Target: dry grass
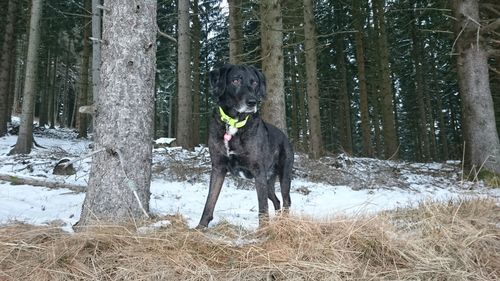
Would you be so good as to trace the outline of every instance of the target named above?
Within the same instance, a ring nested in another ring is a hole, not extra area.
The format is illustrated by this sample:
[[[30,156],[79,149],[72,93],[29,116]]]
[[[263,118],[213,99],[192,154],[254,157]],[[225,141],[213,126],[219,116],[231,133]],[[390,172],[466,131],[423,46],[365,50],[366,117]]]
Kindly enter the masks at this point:
[[[221,224],[204,233],[189,229],[181,219],[173,219],[170,227],[145,234],[138,234],[128,228],[113,226],[102,226],[94,230],[75,234],[67,234],[55,228],[11,225],[0,228],[0,280],[252,280],[498,280],[500,276],[500,209],[494,200],[483,199],[450,203],[426,203],[415,209],[400,210],[368,217],[346,218],[334,218],[327,221],[316,221],[298,217],[278,218],[273,220],[268,228],[255,232],[249,232],[227,224]]]

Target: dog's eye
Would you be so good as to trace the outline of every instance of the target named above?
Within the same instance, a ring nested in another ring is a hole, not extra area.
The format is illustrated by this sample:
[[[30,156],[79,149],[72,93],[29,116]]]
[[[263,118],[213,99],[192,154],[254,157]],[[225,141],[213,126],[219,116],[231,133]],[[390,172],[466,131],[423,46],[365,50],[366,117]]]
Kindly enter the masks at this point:
[[[235,86],[240,86],[241,82],[241,79],[237,78],[234,78],[231,83]]]

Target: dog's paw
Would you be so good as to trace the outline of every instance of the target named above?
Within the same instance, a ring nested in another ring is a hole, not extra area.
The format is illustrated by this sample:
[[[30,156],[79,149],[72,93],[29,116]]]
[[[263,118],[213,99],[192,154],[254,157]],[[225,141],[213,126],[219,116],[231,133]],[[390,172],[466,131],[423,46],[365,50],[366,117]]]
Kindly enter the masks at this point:
[[[200,224],[194,228],[196,229],[194,230],[197,230],[204,231],[208,229],[208,227]]]

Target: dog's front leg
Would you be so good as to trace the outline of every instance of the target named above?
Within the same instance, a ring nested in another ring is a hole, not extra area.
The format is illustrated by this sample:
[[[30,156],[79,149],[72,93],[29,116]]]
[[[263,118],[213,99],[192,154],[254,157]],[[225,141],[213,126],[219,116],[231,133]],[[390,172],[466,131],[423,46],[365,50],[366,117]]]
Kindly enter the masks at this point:
[[[218,168],[212,167],[212,171],[211,173],[209,191],[203,213],[198,226],[195,228],[202,229],[208,227],[209,222],[213,219],[213,212],[221,190],[227,171],[225,168]]]
[[[259,211],[259,227],[263,227],[267,225],[269,220],[268,205],[268,196],[267,181],[265,175],[265,173],[261,173],[263,174],[255,177],[255,182],[258,199]]]

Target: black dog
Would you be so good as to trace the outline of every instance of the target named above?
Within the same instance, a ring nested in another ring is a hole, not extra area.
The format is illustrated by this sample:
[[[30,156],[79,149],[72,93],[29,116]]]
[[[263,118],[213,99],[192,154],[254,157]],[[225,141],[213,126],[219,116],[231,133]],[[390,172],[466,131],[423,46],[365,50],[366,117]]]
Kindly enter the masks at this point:
[[[280,209],[280,202],[276,196],[274,186],[277,177],[279,177],[284,210],[288,210],[291,204],[290,193],[291,175],[294,157],[292,147],[286,135],[276,127],[264,122],[257,113],[257,104],[266,97],[266,83],[263,74],[253,66],[225,64],[221,69],[210,72],[210,81],[218,107],[215,111],[210,125],[208,143],[212,165],[209,192],[202,216],[197,228],[205,228],[213,218],[213,211],[226,175],[228,171],[233,174],[255,179],[259,208],[259,225],[264,225],[268,219],[268,204],[267,197],[271,200],[276,211]]]

